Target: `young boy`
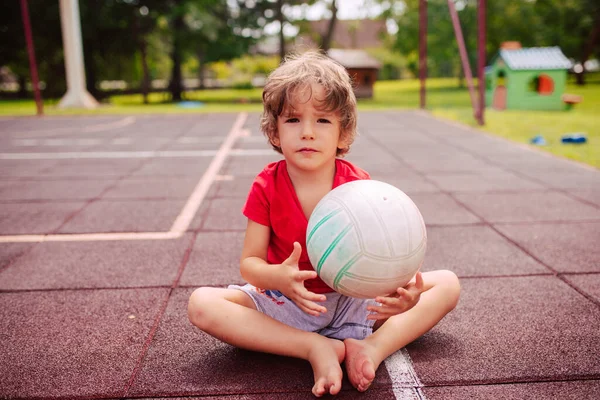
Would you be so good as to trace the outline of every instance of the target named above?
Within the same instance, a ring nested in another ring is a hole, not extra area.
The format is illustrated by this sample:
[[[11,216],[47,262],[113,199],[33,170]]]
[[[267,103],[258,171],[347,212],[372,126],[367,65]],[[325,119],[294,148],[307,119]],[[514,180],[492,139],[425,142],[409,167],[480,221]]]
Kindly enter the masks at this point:
[[[360,391],[365,391],[374,379],[377,368],[384,359],[431,329],[457,304],[460,288],[456,275],[449,271],[419,272],[408,285],[387,296],[369,300],[351,298],[336,293],[317,277],[305,250],[306,232],[309,216],[320,199],[332,189],[346,182],[370,177],[365,171],[339,158],[348,152],[356,134],[356,101],[349,76],[343,67],[326,57],[313,51],[299,56],[289,58],[270,75],[263,92],[264,110],[260,126],[274,149],[283,154],[284,160],[270,164],[258,175],[250,190],[243,212],[248,219],[240,265],[241,275],[249,283],[244,286],[231,285],[226,289],[205,287],[195,290],[190,298],[188,312],[191,322],[205,332],[229,344],[246,349],[305,359],[311,363],[315,381],[312,391],[315,396],[339,393],[343,376],[340,363],[345,362],[349,382]]]

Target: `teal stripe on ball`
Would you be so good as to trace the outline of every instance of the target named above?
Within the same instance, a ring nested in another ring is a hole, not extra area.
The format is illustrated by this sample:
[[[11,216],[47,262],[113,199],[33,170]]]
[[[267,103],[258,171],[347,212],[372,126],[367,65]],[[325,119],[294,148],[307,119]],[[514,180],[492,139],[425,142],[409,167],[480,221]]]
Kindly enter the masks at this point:
[[[363,254],[359,252],[340,269],[334,279],[333,286],[333,287],[337,291],[340,280],[345,276],[347,272],[362,255]]]
[[[317,266],[316,271],[319,275],[322,266],[330,254],[335,248],[337,245],[348,232],[352,229],[353,226],[354,225],[350,224],[343,229],[328,247],[320,259]]]
[[[313,228],[309,234],[308,238],[306,242],[307,246],[315,232],[319,229],[319,227],[343,210],[342,207],[331,212],[322,218]]]

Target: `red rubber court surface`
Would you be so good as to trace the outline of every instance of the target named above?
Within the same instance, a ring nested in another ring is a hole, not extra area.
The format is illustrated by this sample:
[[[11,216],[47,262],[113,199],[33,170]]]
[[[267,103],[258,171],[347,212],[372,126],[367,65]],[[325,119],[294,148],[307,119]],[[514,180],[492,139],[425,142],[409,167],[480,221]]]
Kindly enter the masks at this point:
[[[260,135],[258,114],[223,114],[213,115],[23,118],[0,118],[0,398],[96,398],[311,399],[312,372],[308,362],[235,349],[195,329],[187,320],[186,302],[193,288],[243,282],[237,268],[246,221],[240,212],[251,182],[264,165],[280,158]],[[391,183],[409,194],[421,210],[428,228],[429,242],[424,269],[452,269],[461,278],[462,292],[458,307],[430,332],[389,358],[379,368],[375,382],[366,394],[357,393],[346,380],[338,399],[455,399],[474,398],[597,399],[600,393],[600,171],[416,112],[374,112],[359,114],[359,135],[347,159],[370,172],[373,178]]]

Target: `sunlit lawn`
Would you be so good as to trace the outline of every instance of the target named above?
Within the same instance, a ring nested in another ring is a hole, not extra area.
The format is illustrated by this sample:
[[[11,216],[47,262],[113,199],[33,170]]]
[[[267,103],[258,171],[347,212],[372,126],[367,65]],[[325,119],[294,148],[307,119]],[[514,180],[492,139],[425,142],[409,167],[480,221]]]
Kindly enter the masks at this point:
[[[583,95],[584,101],[568,111],[520,111],[512,110],[498,111],[487,109],[485,115],[485,126],[478,128],[491,133],[521,143],[529,143],[533,137],[539,135],[543,136],[547,144],[539,148],[557,155],[585,163],[600,169],[600,84],[595,83],[581,87],[570,84],[567,89],[568,93]],[[430,96],[431,101],[441,101],[442,107],[434,106],[432,113],[438,117],[456,120],[469,125],[477,127],[471,107],[449,107],[444,98],[445,94],[432,94]],[[561,136],[573,133],[584,134],[587,138],[587,144],[565,144],[561,142]],[[462,100],[470,104],[469,95],[465,93]]]
[[[532,137],[540,134],[546,139],[547,145],[540,148],[552,153],[586,163],[600,168],[600,90],[600,83],[597,79],[582,87],[570,83],[566,92],[583,95],[584,101],[569,111],[502,111],[486,110],[486,125],[479,129],[522,143],[529,143]],[[186,104],[177,104],[169,103],[168,95],[159,93],[150,94],[150,105],[143,104],[141,95],[125,95],[113,96],[96,110],[61,110],[56,107],[56,100],[45,101],[45,111],[46,115],[103,114],[144,114],[258,111],[262,110],[260,89],[225,89],[187,92],[185,101],[201,102],[200,107],[185,108]],[[455,120],[469,125],[476,126],[471,109],[470,98],[466,87],[458,87],[458,79],[428,79],[427,84],[427,107],[435,116]],[[377,81],[373,99],[359,101],[359,110],[363,111],[393,109],[416,109],[419,103],[419,80]],[[25,101],[0,101],[0,116],[33,115],[36,107],[32,101]],[[587,135],[588,143],[581,145],[570,145],[562,144],[560,139],[562,135],[576,132]]]

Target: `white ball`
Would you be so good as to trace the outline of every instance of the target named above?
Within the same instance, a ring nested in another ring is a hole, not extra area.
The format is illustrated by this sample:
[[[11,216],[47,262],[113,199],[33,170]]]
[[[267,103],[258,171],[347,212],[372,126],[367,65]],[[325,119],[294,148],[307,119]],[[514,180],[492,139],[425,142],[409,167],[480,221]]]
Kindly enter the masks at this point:
[[[425,255],[427,239],[425,224],[417,206],[405,193],[390,184],[373,180],[358,180],[338,186],[321,199],[310,216],[307,231],[307,250],[310,261],[321,279],[334,290],[348,296],[362,298],[372,298],[393,293],[399,287],[405,286],[421,267]]]

